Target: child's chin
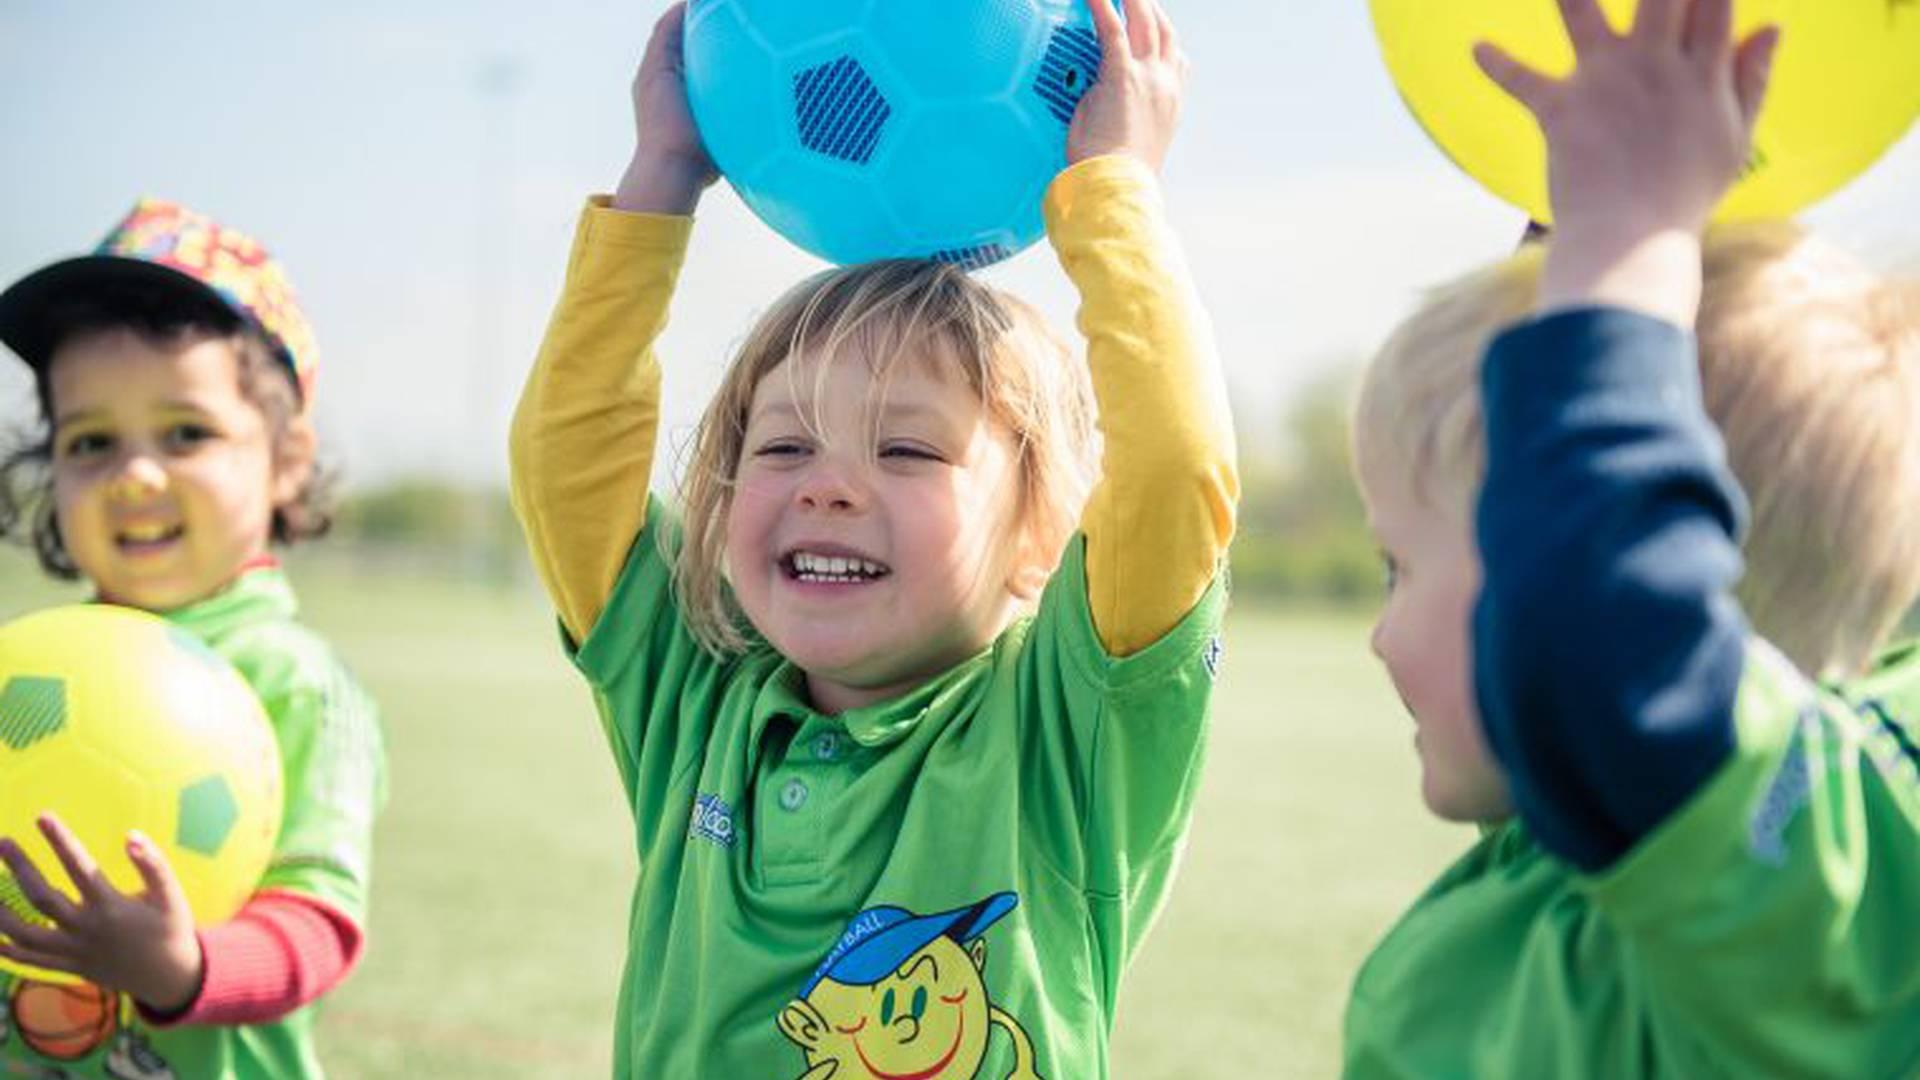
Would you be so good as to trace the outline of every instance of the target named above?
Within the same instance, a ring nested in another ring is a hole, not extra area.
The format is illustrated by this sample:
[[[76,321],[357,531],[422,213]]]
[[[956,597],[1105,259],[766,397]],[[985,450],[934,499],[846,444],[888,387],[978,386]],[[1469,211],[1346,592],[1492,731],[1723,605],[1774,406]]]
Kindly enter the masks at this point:
[[[1496,823],[1512,815],[1510,803],[1504,795],[1496,792],[1471,790],[1430,768],[1423,769],[1422,798],[1429,811],[1439,819],[1453,823],[1474,825]]]
[[[1476,815],[1473,800],[1464,796],[1446,777],[1439,775],[1431,767],[1423,771],[1422,798],[1430,813],[1444,821],[1466,824],[1480,820]]]
[[[798,667],[812,674],[839,677],[849,676],[866,665],[873,651],[868,643],[849,639],[834,639],[804,638],[770,641],[779,652]]]
[[[219,591],[225,581],[201,582],[182,579],[123,579],[115,581],[100,581],[100,598],[106,602],[153,612],[165,612],[188,606]]]

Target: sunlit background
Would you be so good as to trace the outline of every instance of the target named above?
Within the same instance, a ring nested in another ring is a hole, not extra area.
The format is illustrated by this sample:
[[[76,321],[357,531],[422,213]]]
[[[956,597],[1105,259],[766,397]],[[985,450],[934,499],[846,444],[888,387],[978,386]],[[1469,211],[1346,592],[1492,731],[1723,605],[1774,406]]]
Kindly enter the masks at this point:
[[[558,286],[577,207],[616,180],[632,143],[628,84],[659,2],[175,3],[0,1],[0,281],[91,247],[142,193],[176,199],[261,237],[288,268],[322,342],[317,415],[347,500],[339,535],[293,563],[315,623],[332,636],[383,701],[392,748],[393,802],[383,822],[370,961],[330,1003],[322,1052],[339,1076],[604,1075],[633,855],[586,697],[568,676],[501,503],[506,420]],[[1378,62],[1362,0],[1167,0],[1194,63],[1185,121],[1165,178],[1173,214],[1216,323],[1234,393],[1248,481],[1241,597],[1207,785],[1177,896],[1128,983],[1114,1045],[1121,1078],[1325,1075],[1334,1067],[1345,987],[1366,947],[1468,837],[1426,822],[1418,807],[1404,719],[1363,649],[1375,577],[1342,462],[1346,377],[1425,287],[1511,249],[1524,221],[1453,170],[1408,118]],[[668,440],[677,447],[748,322],[782,289],[818,265],[761,226],[723,186],[707,198],[666,341]],[[1920,139],[1910,135],[1872,173],[1806,216],[1820,230],[1881,266],[1920,266]],[[1074,297],[1044,244],[990,274],[1070,327]],[[0,618],[78,592],[45,586],[23,556],[0,554]],[[0,432],[20,434],[33,416],[24,368],[0,361]]]
[[[356,484],[420,475],[496,484],[505,478],[500,430],[557,288],[574,214],[586,194],[611,188],[632,145],[627,86],[658,3],[436,3],[288,5],[0,0],[0,200],[0,276],[9,280],[49,260],[90,247],[142,192],[180,200],[261,236],[288,267],[321,337],[320,411],[329,447]],[[1195,63],[1185,122],[1167,177],[1170,201],[1217,324],[1250,439],[1260,442],[1279,402],[1318,372],[1364,353],[1421,288],[1511,247],[1521,219],[1451,169],[1404,112],[1378,60],[1361,0],[1191,0],[1170,5]],[[773,295],[817,264],[771,235],[724,188],[708,199],[668,340],[670,423],[689,423],[737,336]],[[1809,216],[1839,240],[1889,258],[1920,248],[1920,142],[1910,138],[1865,179]],[[1050,252],[1041,245],[993,275],[1070,323],[1073,300]],[[0,401],[21,408],[20,371],[0,367]]]

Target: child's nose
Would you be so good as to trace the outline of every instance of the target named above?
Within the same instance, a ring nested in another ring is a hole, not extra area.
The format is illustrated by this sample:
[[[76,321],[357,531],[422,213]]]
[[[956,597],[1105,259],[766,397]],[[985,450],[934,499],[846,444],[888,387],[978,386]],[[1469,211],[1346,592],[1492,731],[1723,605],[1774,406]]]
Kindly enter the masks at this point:
[[[110,493],[118,498],[140,497],[165,488],[167,484],[167,473],[155,456],[143,452],[134,452],[123,455],[110,479]]]
[[[797,494],[798,501],[805,509],[847,512],[863,508],[866,503],[863,487],[851,468],[827,461],[810,470],[800,485]]]

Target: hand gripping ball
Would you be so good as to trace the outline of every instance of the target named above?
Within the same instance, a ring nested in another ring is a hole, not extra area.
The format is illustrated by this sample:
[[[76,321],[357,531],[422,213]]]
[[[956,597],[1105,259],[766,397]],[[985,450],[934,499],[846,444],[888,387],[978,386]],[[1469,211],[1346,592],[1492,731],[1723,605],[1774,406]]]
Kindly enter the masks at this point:
[[[1099,72],[1100,48],[1083,0],[690,0],[683,40],[689,102],[708,153],[748,206],[772,228],[811,253],[840,264],[892,257],[932,257],[971,268],[1004,259],[1042,234],[1041,204],[1048,184],[1064,166],[1066,134],[1076,106]]]
[[[1789,216],[1843,186],[1866,169],[1899,139],[1920,113],[1920,4],[1911,0],[1735,0],[1735,33],[1741,37],[1767,22],[1781,25],[1783,34],[1747,171],[1715,214],[1720,221]],[[1554,0],[1370,0],[1375,27],[1389,72],[1421,126],[1459,166],[1500,197],[1545,223],[1549,214],[1545,143],[1532,116],[1481,73],[1471,54],[1476,41],[1489,40],[1539,70],[1561,75],[1573,68],[1572,52]],[[1636,0],[1601,0],[1616,31],[1630,26]]]
[[[119,891],[136,894],[145,886],[124,850],[128,830],[140,829],[161,848],[179,878],[198,925],[214,925],[232,916],[255,889],[277,836],[282,814],[281,768],[275,735],[252,689],[228,663],[189,633],[152,614],[96,603],[49,609],[0,626],[0,834],[14,839],[52,885],[74,896],[76,891],[34,822],[42,813],[53,812],[74,832]],[[45,922],[22,897],[12,876],[0,868],[0,902],[30,921]],[[72,984],[70,977],[0,960],[0,969],[42,981]]]

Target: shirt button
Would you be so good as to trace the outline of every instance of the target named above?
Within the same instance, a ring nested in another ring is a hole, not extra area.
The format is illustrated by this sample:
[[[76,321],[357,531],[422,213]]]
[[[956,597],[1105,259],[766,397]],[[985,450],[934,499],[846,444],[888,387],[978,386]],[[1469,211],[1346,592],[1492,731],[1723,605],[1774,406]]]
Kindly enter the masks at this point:
[[[806,783],[796,778],[788,781],[783,787],[779,796],[780,805],[789,812],[797,811],[803,807],[807,800],[809,793]]]
[[[839,756],[841,745],[839,736],[833,732],[824,732],[817,736],[813,744],[813,751],[815,758],[821,761],[833,761]]]

